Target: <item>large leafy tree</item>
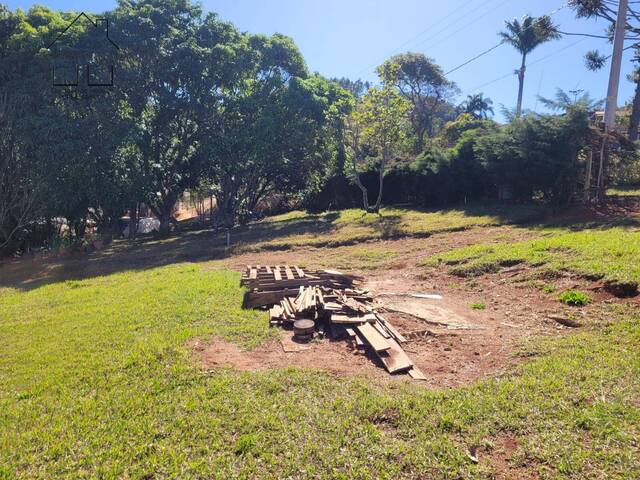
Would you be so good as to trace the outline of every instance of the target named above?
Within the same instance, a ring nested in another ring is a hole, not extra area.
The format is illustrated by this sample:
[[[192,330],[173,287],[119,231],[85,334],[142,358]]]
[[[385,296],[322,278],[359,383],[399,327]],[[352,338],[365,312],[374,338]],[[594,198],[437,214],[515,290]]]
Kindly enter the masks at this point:
[[[412,128],[416,137],[415,150],[420,152],[424,146],[426,135],[433,136],[437,129],[449,120],[456,118],[448,118],[449,102],[458,91],[454,83],[446,79],[440,66],[436,64],[434,60],[420,53],[406,53],[393,56],[377,68],[380,78],[397,89],[401,96],[410,102],[411,108],[408,113]]]
[[[114,213],[107,193],[118,189],[117,182],[111,170],[112,155],[120,141],[119,123],[110,93],[104,90],[90,96],[88,90],[54,87],[51,83],[50,65],[54,56],[63,56],[73,51],[74,59],[81,63],[89,59],[86,49],[96,54],[93,44],[95,38],[81,21],[65,32],[64,42],[60,42],[53,48],[45,48],[78,14],[53,12],[43,7],[34,7],[26,13],[3,14],[0,47],[5,65],[0,76],[0,88],[4,93],[6,104],[12,106],[11,134],[6,135],[5,140],[11,139],[11,164],[15,167],[25,165],[20,171],[30,179],[14,177],[11,191],[32,192],[36,185],[40,202],[36,211],[46,217],[65,217],[79,238],[82,237],[88,214],[92,212],[96,220],[107,218],[109,224],[119,212]]]
[[[389,80],[383,80],[382,86],[370,88],[356,105],[348,121],[348,133],[347,138],[351,156],[354,178],[363,195],[363,207],[366,212],[379,213],[382,202],[384,178],[397,156],[406,134],[406,115],[412,104],[398,92]],[[369,202],[369,195],[367,189],[360,180],[359,165],[366,164],[368,159],[378,173],[378,187],[377,198],[373,206]]]
[[[234,28],[217,20],[212,14],[203,19],[201,8],[186,0],[144,0],[137,2],[121,2],[113,14],[120,40],[126,48],[124,77],[121,82],[122,98],[134,126],[130,136],[141,159],[141,173],[150,187],[145,201],[159,219],[161,234],[168,233],[175,203],[185,190],[198,184],[206,162],[200,147],[204,132],[199,119],[214,113],[206,109],[203,97],[216,94],[234,72],[233,60],[238,36]]]
[[[560,38],[557,28],[548,16],[544,16],[536,18],[526,15],[521,20],[513,19],[505,22],[505,30],[499,33],[499,35],[505,43],[512,45],[521,55],[521,66],[516,72],[519,84],[518,89],[518,95],[516,109],[516,118],[521,116],[524,82],[527,56],[536,48],[540,45],[549,41]]]
[[[219,113],[208,122],[209,135],[203,147],[208,161],[208,172],[218,203],[219,223],[227,226],[249,217],[261,200],[271,195],[287,196],[305,189],[315,173],[328,163],[329,149],[328,141],[332,133],[334,111],[346,96],[346,91],[317,76],[308,76],[306,66],[295,44],[287,37],[279,34],[272,37],[256,36],[244,38],[245,47],[238,57],[245,67],[232,84],[221,90],[221,98],[216,107],[214,98],[209,98],[209,104]]]

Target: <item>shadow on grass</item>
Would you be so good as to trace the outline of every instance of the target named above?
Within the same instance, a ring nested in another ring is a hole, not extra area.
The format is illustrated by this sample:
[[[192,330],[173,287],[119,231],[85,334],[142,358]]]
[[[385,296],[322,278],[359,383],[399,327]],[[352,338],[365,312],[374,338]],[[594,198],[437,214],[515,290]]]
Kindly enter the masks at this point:
[[[606,228],[613,226],[640,226],[640,219],[629,216],[616,205],[597,211],[581,208],[557,211],[538,205],[474,204],[442,210],[418,210],[406,208],[396,208],[382,217],[352,215],[346,220],[340,213],[314,214],[290,218],[267,219],[236,228],[231,231],[232,248],[226,249],[226,234],[206,229],[178,232],[165,239],[142,238],[135,241],[119,240],[103,251],[89,254],[79,254],[64,258],[31,258],[0,265],[0,287],[9,287],[27,290],[54,282],[91,278],[128,270],[144,270],[184,262],[200,262],[227,258],[238,253],[288,249],[302,246],[317,247],[331,247],[357,244],[371,240],[410,237],[427,237],[435,233],[465,230],[470,226],[458,226],[430,229],[430,219],[417,220],[425,225],[409,231],[404,227],[413,220],[409,216],[420,212],[443,215],[453,212],[460,212],[466,217],[495,217],[495,225],[504,224],[526,226],[532,228],[562,227],[571,229]],[[367,228],[341,235],[337,233],[347,225]],[[304,244],[298,241],[306,235]]]

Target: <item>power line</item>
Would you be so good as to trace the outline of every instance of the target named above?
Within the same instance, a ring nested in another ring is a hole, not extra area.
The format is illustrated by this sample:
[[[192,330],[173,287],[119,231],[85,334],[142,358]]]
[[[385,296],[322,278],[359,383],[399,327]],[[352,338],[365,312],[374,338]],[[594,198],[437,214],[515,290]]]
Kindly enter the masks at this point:
[[[418,38],[438,25],[441,25],[444,21],[460,11],[461,10],[468,7],[468,2],[464,2],[459,6],[437,22],[432,24],[418,34],[394,49],[389,55],[390,56],[397,52],[404,47],[413,43]],[[443,28],[437,30],[435,34],[420,42],[418,44],[429,41],[452,26],[469,15],[484,7],[495,0],[488,0],[486,3],[482,4],[470,11],[468,11],[463,15],[452,22],[447,23]],[[376,68],[380,62],[375,63],[377,64],[364,68],[357,73],[356,77],[368,71],[370,71]],[[386,56],[382,61],[386,60]]]
[[[558,49],[551,53],[529,64],[528,67],[535,65],[544,61],[551,57],[556,55],[586,40],[585,37],[562,48]],[[465,93],[469,94],[474,92],[483,88],[506,78],[513,75],[512,71],[490,81],[470,89],[465,92]]]
[[[422,47],[422,50],[430,49],[441,44],[448,39],[466,29],[471,25],[483,18],[492,13],[499,8],[506,4],[512,0],[506,0],[499,4],[492,9],[485,12],[481,15],[477,17],[475,17],[473,21],[466,24],[457,30],[442,38],[434,43]]]
[[[390,55],[400,50],[405,46],[410,44],[417,39],[427,32],[432,28],[441,23],[445,20],[449,18],[459,11],[468,7],[468,3],[463,2],[460,6],[452,11],[444,17],[437,22],[432,24],[428,27],[423,30],[416,35],[405,42],[393,50]]]
[[[452,69],[448,71],[444,74],[445,76],[469,64],[494,50],[498,48],[506,42],[506,40],[502,40],[502,41],[468,60]],[[551,17],[566,7],[569,4],[565,3],[559,7],[555,9],[547,14],[540,17],[528,27],[523,30],[523,32],[535,26],[539,20],[539,18],[546,17]]]
[[[468,12],[457,20],[438,31],[433,35],[415,45],[416,48],[422,45],[422,49],[425,50],[440,44],[447,39],[465,29],[474,23],[478,20],[491,13],[512,0],[505,0],[492,8],[492,9],[485,11],[482,15],[475,17],[472,22],[467,23],[457,30],[445,37],[440,39],[435,43],[427,45],[429,47],[424,47],[425,44],[434,39],[441,33],[445,32],[450,27],[467,17],[486,7],[487,5],[482,5]]]
[[[479,54],[475,56],[454,68],[444,73],[444,77],[454,72],[472,62],[487,54],[501,46],[506,42],[502,41]]]

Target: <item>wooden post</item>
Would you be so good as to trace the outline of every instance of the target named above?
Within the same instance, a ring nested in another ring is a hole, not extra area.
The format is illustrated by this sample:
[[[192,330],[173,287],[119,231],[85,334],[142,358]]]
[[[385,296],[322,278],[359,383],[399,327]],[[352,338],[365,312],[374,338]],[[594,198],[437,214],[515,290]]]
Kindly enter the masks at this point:
[[[583,199],[584,203],[588,203],[591,198],[591,179],[592,175],[593,155],[593,151],[590,147],[587,154],[587,158],[585,174],[584,195]]]

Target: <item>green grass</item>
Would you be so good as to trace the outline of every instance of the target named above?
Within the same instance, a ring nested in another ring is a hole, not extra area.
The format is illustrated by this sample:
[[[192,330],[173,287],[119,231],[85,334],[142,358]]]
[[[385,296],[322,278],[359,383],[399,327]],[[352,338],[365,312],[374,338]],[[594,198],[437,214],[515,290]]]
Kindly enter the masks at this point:
[[[575,232],[568,232],[564,230],[549,230],[538,239],[512,243],[481,244],[454,250],[437,256],[427,261],[428,266],[444,262],[451,265],[454,272],[464,276],[471,276],[486,273],[495,273],[503,267],[525,262],[531,265],[540,266],[558,270],[566,270],[590,276],[602,277],[608,280],[626,282],[640,282],[640,232],[619,227],[601,230],[586,230]]]
[[[607,190],[607,196],[627,196],[640,197],[640,186],[633,187],[614,187]]]
[[[582,292],[576,291],[566,291],[558,296],[558,300],[561,302],[571,306],[582,306],[586,305],[591,302],[591,298],[586,294]]]
[[[522,347],[523,363],[496,377],[465,387],[434,391],[411,382],[378,382],[356,377],[340,377],[317,371],[288,368],[244,373],[227,368],[203,371],[189,340],[217,335],[250,349],[278,333],[267,327],[266,312],[242,310],[238,274],[192,263],[143,268],[187,255],[202,258],[183,237],[173,237],[131,257],[116,249],[87,259],[87,265],[64,261],[86,273],[99,264],[100,275],[78,280],[16,281],[13,287],[0,288],[0,479],[153,478],[324,478],[329,479],[496,478],[492,459],[502,438],[517,439],[517,448],[508,459],[510,477],[640,479],[640,314],[636,308],[591,304],[579,333],[557,338],[534,339]],[[535,259],[556,267],[581,264],[633,261],[634,231],[618,230],[560,233],[534,241],[515,243],[517,254],[535,253]],[[362,248],[326,249],[327,257],[345,254],[345,263],[379,266],[397,259],[375,243]],[[508,260],[506,239],[476,251],[472,260],[456,251],[452,254],[458,268],[497,253]],[[480,464],[473,464],[466,455],[468,447],[478,445]],[[293,213],[290,220],[304,224],[310,218]],[[262,242],[279,238],[264,228]],[[451,225],[456,215],[443,221]]]
[[[378,384],[362,379],[337,378],[322,372],[286,369],[244,374],[227,369],[202,372],[186,342],[196,336],[216,334],[250,347],[270,337],[264,312],[240,310],[241,292],[236,274],[222,271],[206,271],[194,265],[179,265],[82,280],[54,283],[31,290],[3,289],[0,294],[0,385],[0,478],[272,478],[295,477],[334,478],[490,478],[494,469],[487,460],[498,436],[518,437],[519,446],[512,460],[512,467],[536,470],[545,478],[637,478],[640,473],[637,438],[640,434],[639,384],[640,380],[640,325],[637,313],[613,312],[619,320],[567,338],[534,344],[539,356],[510,375],[455,390],[431,391],[409,383]],[[472,444],[484,447],[479,466],[469,462],[465,451]]]
[[[485,310],[486,308],[486,304],[483,302],[478,302],[480,303],[475,303],[471,304],[471,309],[476,310]]]

